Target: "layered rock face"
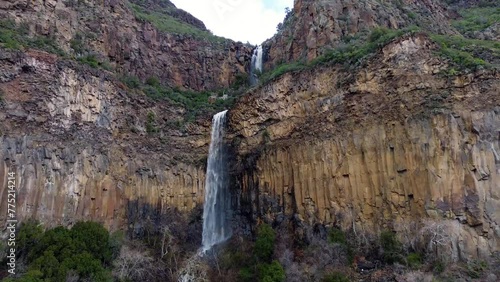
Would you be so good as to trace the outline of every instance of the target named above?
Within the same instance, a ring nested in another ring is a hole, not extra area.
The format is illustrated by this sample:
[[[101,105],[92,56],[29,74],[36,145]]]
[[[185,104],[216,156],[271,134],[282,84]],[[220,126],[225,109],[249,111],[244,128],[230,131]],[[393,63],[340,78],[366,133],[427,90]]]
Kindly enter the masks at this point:
[[[2,97],[0,116],[1,123],[0,154],[0,183],[6,183],[8,172],[16,172],[17,207],[18,219],[36,218],[47,226],[66,225],[79,220],[93,220],[102,222],[112,229],[121,228],[137,213],[146,213],[145,208],[160,214],[172,209],[190,211],[204,200],[204,161],[208,148],[210,124],[191,125],[184,134],[174,126],[184,110],[164,102],[155,102],[137,93],[130,93],[110,74],[68,61],[61,60],[44,52],[31,51],[24,53],[2,49],[0,53],[0,90]],[[0,220],[5,220],[7,201],[0,203]],[[147,134],[147,122],[152,123],[158,133]],[[0,198],[6,199],[7,185],[1,185]]]
[[[166,85],[200,91],[225,88],[234,82],[236,74],[244,74],[251,55],[251,50],[245,45],[210,35],[201,22],[184,11],[176,9],[174,5],[168,1],[137,1],[140,9],[150,8],[158,13],[164,13],[166,29],[178,27],[198,32],[201,36],[188,35],[158,30],[152,23],[155,18],[150,21],[135,19],[133,6],[127,1],[122,0],[102,1],[42,1],[11,0],[0,3],[0,17],[13,20],[29,29],[31,35],[42,35],[50,37],[67,53],[78,56],[89,54],[96,54],[104,60],[108,60],[117,71],[127,75],[133,75],[145,80],[150,77],[156,77]],[[158,18],[159,22],[164,18]]]
[[[434,45],[423,35],[405,37],[389,44],[361,68],[347,70],[337,66],[321,67],[297,73],[288,73],[269,84],[256,89],[243,98],[230,113],[230,125],[233,132],[234,146],[239,156],[236,182],[242,190],[241,210],[273,222],[282,216],[297,216],[310,225],[318,223],[374,233],[384,229],[402,230],[406,224],[428,218],[444,222],[460,222],[453,254],[455,259],[485,257],[500,249],[500,107],[500,76],[497,71],[479,71],[471,74],[448,77],[441,74],[448,64],[433,55]]]
[[[358,1],[350,0],[320,1],[308,0],[296,0],[294,3],[293,14],[285,21],[283,30],[263,44],[267,54],[264,69],[269,70],[280,64],[302,60],[310,61],[351,38],[377,27],[384,27],[394,29],[400,29],[414,25],[417,25],[428,31],[445,34],[456,34],[455,30],[449,23],[448,12],[446,8],[440,1],[434,0],[423,1],[405,0],[393,0],[389,1],[369,0]]]

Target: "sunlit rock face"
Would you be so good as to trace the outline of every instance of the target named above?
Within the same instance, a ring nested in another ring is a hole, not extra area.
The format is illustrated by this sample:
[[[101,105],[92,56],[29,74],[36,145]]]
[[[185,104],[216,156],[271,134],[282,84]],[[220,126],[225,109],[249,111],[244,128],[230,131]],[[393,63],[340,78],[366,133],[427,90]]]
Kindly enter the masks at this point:
[[[283,29],[276,35],[263,43],[267,55],[264,69],[269,70],[280,64],[293,62],[301,60],[306,61],[311,61],[331,49],[342,45],[368,31],[380,27],[394,29],[400,29],[411,26],[419,26],[428,31],[443,34],[457,34],[456,30],[449,23],[450,16],[447,7],[437,0],[420,1],[410,0],[405,1],[393,0],[386,1],[370,0],[359,1],[355,0],[336,0],[330,1],[294,0],[293,13],[285,23]]]
[[[261,217],[273,222],[283,215],[290,216],[295,215],[308,224],[321,223],[377,233],[383,229],[400,229],[411,222],[429,219],[460,222],[454,256],[464,258],[487,256],[500,248],[500,156],[499,138],[500,118],[499,74],[494,71],[484,71],[448,78],[439,73],[447,64],[433,55],[434,46],[424,35],[415,35],[402,38],[384,47],[362,68],[354,68],[347,72],[339,66],[322,67],[297,73],[288,73],[246,95],[229,114],[234,148],[238,153],[236,181],[242,192],[241,210],[250,211],[254,219]]]

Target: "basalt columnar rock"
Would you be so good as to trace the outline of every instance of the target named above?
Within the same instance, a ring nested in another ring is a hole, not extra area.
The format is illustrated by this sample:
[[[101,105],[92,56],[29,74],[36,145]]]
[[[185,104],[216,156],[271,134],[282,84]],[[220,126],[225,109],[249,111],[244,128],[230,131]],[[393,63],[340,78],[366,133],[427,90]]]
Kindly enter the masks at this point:
[[[136,76],[144,82],[150,77],[162,84],[164,88],[203,91],[226,88],[235,81],[238,75],[244,77],[251,53],[248,46],[211,35],[203,23],[186,12],[178,9],[170,1],[12,1],[0,2],[0,30],[11,42],[2,37],[0,49],[0,126],[1,184],[6,181],[7,173],[13,171],[17,173],[18,219],[34,218],[49,226],[67,225],[79,220],[96,220],[113,229],[121,228],[132,220],[174,210],[189,212],[204,201],[205,163],[210,135],[210,119],[202,119],[195,123],[185,122],[186,109],[165,99],[153,100],[137,89],[131,89],[122,83]],[[3,197],[7,194],[5,184],[0,192]],[[48,47],[53,54],[37,50]],[[1,212],[7,208],[5,200],[0,206]],[[24,46],[17,51],[16,41]],[[2,212],[1,219],[5,219],[6,212]]]
[[[364,32],[379,27],[395,29],[400,29],[411,26],[420,26],[425,30],[443,34],[457,34],[456,30],[450,25],[447,7],[438,0],[419,1],[411,0],[392,0],[388,1],[370,0],[341,0],[329,1],[295,0],[293,9],[285,21],[282,30],[272,38],[263,43],[267,59],[264,65],[264,70],[270,70],[280,64],[302,60],[308,62],[323,54],[327,51],[340,45]]]
[[[500,249],[500,130],[500,75],[497,70],[483,70],[449,77],[442,73],[449,67],[446,61],[435,55],[436,46],[424,33],[402,37],[382,48],[363,67],[331,65],[286,74],[248,93],[229,113],[233,144],[238,157],[235,167],[235,181],[242,193],[240,209],[254,217],[273,222],[281,216],[297,217],[311,226],[317,223],[376,234],[384,228],[403,232],[405,224],[429,218],[444,222],[460,222],[458,241],[454,242],[453,259],[485,257]]]
[[[166,85],[199,91],[226,88],[234,82],[237,74],[245,74],[251,55],[249,46],[214,36],[206,29],[203,23],[186,12],[178,9],[170,1],[127,1],[123,0],[97,1],[84,0],[46,1],[9,0],[0,2],[0,18],[13,20],[28,30],[31,36],[42,35],[50,38],[69,55],[83,57],[87,55],[95,55],[107,62],[119,72],[125,75],[140,77],[143,81],[151,77],[156,77]]]
[[[377,233],[382,229],[404,231],[406,223],[426,219],[458,223],[458,240],[451,244],[455,258],[484,257],[500,249],[500,146],[500,73],[484,64],[471,71],[456,70],[450,61],[437,55],[439,46],[425,33],[413,33],[394,40],[351,65],[326,63],[284,74],[248,91],[229,112],[229,136],[235,161],[232,170],[237,212],[254,220],[260,217],[271,223],[284,215],[308,225],[321,224]],[[113,229],[122,228],[133,219],[173,210],[191,211],[203,201],[205,179],[204,164],[208,150],[210,118],[180,127],[185,109],[167,100],[154,100],[120,82],[120,76],[138,76],[143,82],[152,76],[171,88],[202,90],[225,88],[245,74],[251,56],[248,46],[211,36],[201,22],[166,1],[44,1],[9,0],[0,2],[0,17],[14,21],[33,39],[36,35],[55,40],[64,53],[58,56],[28,48],[16,51],[0,45],[0,182],[5,184],[8,172],[16,171],[18,219],[37,218],[47,225],[70,224],[78,220],[97,220]],[[415,24],[432,33],[457,34],[450,24],[448,10],[441,1],[375,1],[312,1],[296,0],[294,15],[279,34],[265,43],[267,71],[282,62],[310,61],[331,49],[376,27],[401,28]],[[91,55],[110,64],[110,70],[96,69],[77,62]],[[6,200],[0,203],[0,220],[5,220]],[[485,36],[496,36],[495,26],[481,33]],[[7,184],[0,187],[1,198],[5,199]]]
[[[165,101],[155,102],[139,93],[132,93],[110,73],[93,69],[43,52],[31,51],[25,53],[0,49],[0,90],[2,97],[0,116],[0,183],[5,183],[9,172],[16,172],[17,210],[17,219],[36,218],[47,226],[68,225],[79,220],[93,220],[102,222],[112,229],[123,228],[129,218],[135,218],[135,213],[144,213],[145,208],[154,209],[154,213],[164,213],[171,209],[189,212],[203,202],[205,177],[203,162],[208,150],[210,120],[181,130],[176,126],[184,110]],[[2,201],[0,220],[5,220],[7,201]],[[4,200],[7,185],[1,185],[0,194]],[[148,122],[155,128],[154,133],[147,133]]]

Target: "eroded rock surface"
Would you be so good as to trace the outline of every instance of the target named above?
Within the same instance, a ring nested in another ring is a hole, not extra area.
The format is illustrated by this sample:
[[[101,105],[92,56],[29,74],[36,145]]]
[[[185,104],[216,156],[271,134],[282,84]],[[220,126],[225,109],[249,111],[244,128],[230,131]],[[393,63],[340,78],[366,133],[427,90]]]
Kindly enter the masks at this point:
[[[249,46],[221,38],[210,36],[203,23],[184,11],[177,9],[170,1],[130,1],[158,12],[170,10],[170,17],[175,19],[171,25],[182,25],[188,28],[204,31],[203,36],[196,37],[191,35],[160,31],[150,22],[137,19],[129,2],[124,0],[100,1],[45,1],[40,0],[34,1],[3,1],[0,7],[0,17],[14,20],[29,30],[30,35],[41,35],[49,37],[68,54],[83,56],[96,53],[102,60],[109,61],[111,66],[121,73],[130,76],[137,76],[143,80],[154,76],[167,85],[199,91],[226,88],[235,81],[235,75],[246,73],[251,54]]]
[[[428,31],[444,34],[457,34],[456,30],[450,25],[447,7],[439,1],[433,0],[422,1],[408,0],[392,0],[388,1],[372,0],[355,1],[351,0],[317,1],[311,0],[294,0],[293,14],[285,24],[283,30],[263,44],[266,51],[266,61],[264,67],[267,71],[280,64],[302,60],[308,62],[323,54],[330,49],[334,49],[351,38],[378,27],[383,27],[393,29],[400,29],[414,25],[417,25]]]
[[[35,218],[50,226],[61,224],[67,225],[79,220],[93,220],[103,222],[113,229],[122,227],[130,216],[127,212],[139,212],[143,206],[152,207],[159,213],[172,209],[189,212],[204,200],[204,161],[208,148],[210,124],[193,124],[184,132],[175,126],[184,110],[164,101],[155,102],[138,93],[130,93],[111,75],[42,52],[32,51],[25,53],[3,50],[0,60],[2,101],[0,118],[1,122],[0,155],[0,183],[6,183],[7,172],[16,172],[18,199],[18,219]],[[148,117],[153,112],[155,117],[154,126],[158,132],[151,134],[147,132]],[[5,219],[7,205],[6,200],[0,206],[1,218]],[[3,199],[6,194],[6,184],[0,190]]]
[[[229,114],[235,148],[239,156],[236,182],[242,191],[241,210],[250,212],[254,219],[261,216],[271,222],[281,216],[297,216],[310,225],[321,223],[377,233],[382,229],[397,229],[400,223],[430,218],[460,222],[460,236],[455,248],[455,257],[468,258],[488,255],[500,249],[500,130],[500,77],[497,71],[486,71],[447,77],[440,72],[447,67],[447,63],[433,55],[434,46],[425,35],[405,36],[386,46],[364,66],[347,71],[338,66],[322,67],[296,73],[288,73],[268,84],[258,88],[243,98]]]

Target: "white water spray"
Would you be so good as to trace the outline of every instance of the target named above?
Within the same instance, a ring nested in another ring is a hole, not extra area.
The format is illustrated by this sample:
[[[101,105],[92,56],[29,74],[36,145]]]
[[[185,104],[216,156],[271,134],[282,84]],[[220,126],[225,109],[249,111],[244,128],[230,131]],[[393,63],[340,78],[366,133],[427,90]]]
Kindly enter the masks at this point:
[[[263,65],[263,49],[261,45],[260,45],[254,49],[251,61],[250,80],[251,85],[254,85],[258,83],[258,79],[257,77],[258,73],[262,73]]]
[[[231,208],[230,195],[228,187],[228,176],[227,155],[224,148],[224,129],[227,110],[217,114],[213,117],[212,124],[211,140],[207,162],[207,168],[205,190],[205,197],[203,217],[202,247],[197,254],[190,258],[185,266],[180,272],[178,282],[203,282],[208,281],[203,259],[204,254],[208,251],[215,245],[223,242],[229,238],[232,234],[230,226]]]
[[[256,71],[262,72],[262,67],[263,49],[261,45],[259,45],[253,52],[251,63],[253,68],[253,70],[258,70]]]
[[[210,250],[213,246],[226,240],[232,235],[230,224],[231,209],[230,196],[228,189],[227,155],[224,149],[224,145],[223,141],[224,135],[224,128],[227,110],[217,114],[213,117],[211,139],[207,164],[207,168],[205,190],[205,197],[203,217],[203,224],[202,247],[204,252]]]

